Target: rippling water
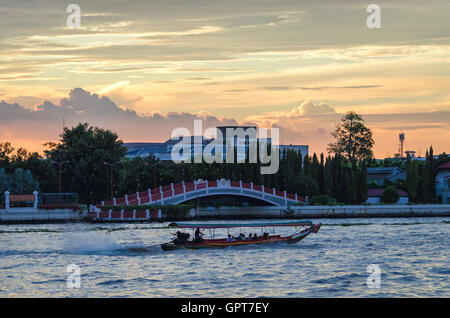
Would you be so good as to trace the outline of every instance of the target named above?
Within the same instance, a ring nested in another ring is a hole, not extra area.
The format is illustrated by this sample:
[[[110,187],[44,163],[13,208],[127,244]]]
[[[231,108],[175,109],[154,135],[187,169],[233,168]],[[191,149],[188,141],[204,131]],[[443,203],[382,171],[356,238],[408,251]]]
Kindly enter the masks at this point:
[[[142,297],[398,297],[418,296],[450,297],[450,265],[448,257],[450,242],[450,218],[390,218],[386,219],[368,219],[314,220],[325,223],[319,232],[294,245],[273,245],[238,247],[207,250],[181,250],[163,253],[155,244],[169,240],[171,230],[157,228],[168,224],[105,224],[11,225],[0,225],[0,297],[90,297],[99,296]],[[68,289],[66,284],[67,276],[66,268],[70,263],[81,267],[81,289]],[[370,289],[367,285],[367,266],[371,264],[377,264],[381,270],[381,288]],[[280,229],[279,233],[289,234],[290,229]]]

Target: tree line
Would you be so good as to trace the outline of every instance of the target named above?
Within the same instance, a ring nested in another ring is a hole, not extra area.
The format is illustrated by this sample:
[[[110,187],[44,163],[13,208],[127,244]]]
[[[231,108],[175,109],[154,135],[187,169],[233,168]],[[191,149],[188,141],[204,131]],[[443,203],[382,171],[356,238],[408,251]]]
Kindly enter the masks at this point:
[[[381,163],[374,159],[372,149],[374,143],[371,130],[365,126],[361,116],[353,112],[345,114],[332,133],[336,140],[328,146],[328,154],[319,154],[305,155],[293,149],[284,149],[280,154],[279,172],[262,176],[259,163],[185,163],[161,162],[153,156],[129,158],[125,157],[126,149],[115,132],[81,123],[74,128],[64,128],[58,143],[46,143],[47,148],[43,155],[28,152],[22,148],[15,150],[8,142],[0,143],[0,192],[7,188],[13,193],[31,193],[33,187],[42,192],[58,192],[59,178],[60,172],[62,192],[75,192],[79,193],[81,203],[96,203],[110,198],[111,166],[113,181],[113,195],[117,197],[168,184],[200,179],[215,180],[223,178],[271,187],[326,202],[331,200],[337,203],[358,204],[366,201],[368,187],[374,187],[367,184],[367,167],[399,165],[407,171],[407,180],[395,185],[407,190],[413,202],[432,202],[434,198],[434,173],[437,166],[447,157],[437,160],[433,159],[432,148],[427,154],[427,160],[422,162],[409,159],[405,162],[386,161]],[[26,187],[19,183],[27,183]]]
[[[403,189],[408,193],[410,202],[421,203],[427,203],[440,202],[439,198],[436,198],[436,173],[438,167],[450,161],[449,156],[444,152],[435,158],[432,145],[425,153],[425,160],[415,160],[408,155],[405,161],[398,158],[392,158],[379,162],[372,160],[371,165],[373,167],[398,167],[406,171],[406,180],[397,180],[393,185],[399,189]],[[389,182],[385,182],[385,187],[393,184]],[[373,185],[369,185],[369,187],[376,187]]]

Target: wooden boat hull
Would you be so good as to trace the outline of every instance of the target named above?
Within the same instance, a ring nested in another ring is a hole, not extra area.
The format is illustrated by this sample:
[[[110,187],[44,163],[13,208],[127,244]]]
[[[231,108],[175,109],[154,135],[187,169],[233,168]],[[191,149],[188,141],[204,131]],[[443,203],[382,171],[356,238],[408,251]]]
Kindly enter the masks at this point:
[[[193,249],[212,248],[223,248],[231,246],[255,245],[260,244],[275,243],[279,243],[283,242],[285,243],[292,244],[300,241],[305,238],[312,233],[317,233],[320,228],[321,224],[316,224],[302,231],[289,236],[283,237],[279,235],[269,236],[266,238],[259,238],[255,240],[240,240],[231,242],[227,242],[226,239],[206,239],[201,242],[188,241],[182,245],[178,245],[173,243],[166,243],[161,245],[161,247],[164,251],[168,251],[175,250],[181,248]]]

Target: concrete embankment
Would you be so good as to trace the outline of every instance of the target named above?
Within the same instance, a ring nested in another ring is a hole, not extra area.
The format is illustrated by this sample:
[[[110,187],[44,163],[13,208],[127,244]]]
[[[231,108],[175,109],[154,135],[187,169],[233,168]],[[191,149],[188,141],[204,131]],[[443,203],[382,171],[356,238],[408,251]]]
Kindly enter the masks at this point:
[[[291,206],[290,208],[274,207],[222,207],[218,209],[210,208],[203,208],[196,212],[196,217],[205,219],[213,218],[356,218],[379,217],[417,217],[450,216],[450,204],[441,205],[428,205],[358,205],[336,206]]]
[[[0,224],[18,224],[78,222],[82,221],[97,222],[155,222],[198,219],[240,219],[273,218],[297,218],[301,219],[318,218],[356,218],[389,217],[450,217],[450,204],[440,205],[367,205],[329,206],[292,206],[288,208],[272,206],[248,207],[236,207],[202,208],[197,211],[191,210],[188,215],[182,218],[170,219],[160,215],[151,216],[151,212],[111,212],[87,213],[87,211],[75,211],[71,209],[58,209],[50,210],[24,208],[11,210],[0,210]]]
[[[55,223],[78,222],[82,221],[86,216],[87,211],[74,210],[70,209],[56,209],[48,210],[44,209],[22,208],[15,208],[10,210],[0,209],[0,224],[28,224],[51,223]]]

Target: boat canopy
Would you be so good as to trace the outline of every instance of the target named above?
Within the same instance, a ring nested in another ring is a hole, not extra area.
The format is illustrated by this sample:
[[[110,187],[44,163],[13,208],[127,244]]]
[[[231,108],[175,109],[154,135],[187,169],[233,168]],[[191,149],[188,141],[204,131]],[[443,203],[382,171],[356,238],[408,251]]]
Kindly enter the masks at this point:
[[[277,222],[273,222],[251,223],[186,223],[182,222],[178,223],[172,223],[168,225],[172,227],[185,228],[222,228],[245,227],[263,227],[296,226],[313,226],[313,223],[311,221],[307,221],[299,221]]]

